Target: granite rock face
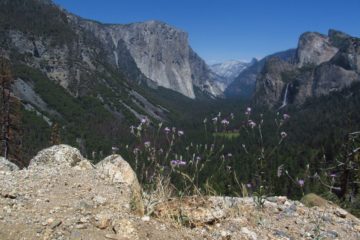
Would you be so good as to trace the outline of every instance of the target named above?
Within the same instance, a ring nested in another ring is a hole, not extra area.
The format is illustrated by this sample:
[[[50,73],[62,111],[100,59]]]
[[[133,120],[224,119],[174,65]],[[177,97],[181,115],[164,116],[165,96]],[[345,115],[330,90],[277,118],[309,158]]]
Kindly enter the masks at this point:
[[[354,83],[360,81],[360,73],[359,69],[360,55],[360,39],[335,30],[330,30],[328,36],[311,32],[305,33],[300,37],[295,60],[291,62],[284,69],[284,63],[279,61],[267,61],[264,66],[261,72],[257,77],[255,96],[255,101],[273,108],[280,108],[284,107],[288,104],[302,104],[310,97],[318,97],[329,94],[335,91],[340,91]],[[271,70],[269,75],[269,69]]]
[[[332,45],[330,41],[328,36],[324,35],[314,32],[306,32],[300,36],[300,37],[297,49],[297,56],[298,66],[301,67],[308,65],[318,65],[324,62],[328,61],[338,52],[338,48]]]
[[[221,92],[216,84],[216,78],[211,75],[211,71],[205,63],[190,47],[188,41],[188,34],[165,23],[157,21],[151,21],[122,25],[104,25],[94,22],[76,19],[80,25],[94,33],[107,48],[112,49],[111,61],[119,68],[119,46],[124,45],[135,62],[139,70],[150,80],[160,86],[171,89],[191,98],[195,98],[194,86],[198,87],[202,90],[216,96],[221,94]]]
[[[258,101],[258,103],[263,104],[268,104],[273,105],[277,103],[280,99],[285,97],[287,87],[287,83],[284,78],[283,73],[293,70],[294,66],[289,63],[278,58],[274,57],[267,60],[262,70],[261,74],[256,83],[256,94],[261,96],[265,95],[267,97],[265,98],[254,96]]]

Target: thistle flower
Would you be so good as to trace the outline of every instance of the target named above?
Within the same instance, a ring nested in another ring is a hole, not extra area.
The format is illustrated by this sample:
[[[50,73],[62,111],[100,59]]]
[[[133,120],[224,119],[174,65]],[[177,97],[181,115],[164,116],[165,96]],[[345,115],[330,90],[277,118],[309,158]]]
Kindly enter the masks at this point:
[[[249,188],[251,188],[252,187],[251,183],[248,183],[245,185]]]
[[[223,119],[221,122],[221,124],[225,126],[229,125],[229,121],[227,119]]]
[[[134,132],[135,126],[131,125],[130,128],[130,132],[131,134],[135,134],[135,130]]]
[[[112,149],[112,153],[114,154],[118,152],[116,151],[119,151],[119,148],[114,146],[110,149]]]
[[[298,184],[301,186],[299,187],[303,187],[305,182],[303,179],[299,179],[298,182]]]
[[[144,116],[141,120],[141,124],[145,124],[148,123],[148,119],[145,117]]]
[[[165,127],[164,130],[167,135],[170,131],[170,128],[169,127]]]
[[[147,148],[149,148],[151,145],[150,141],[146,141],[145,143],[144,141],[144,146]]]
[[[248,125],[252,128],[256,127],[256,123],[254,121],[250,120],[248,121]]]
[[[280,133],[281,137],[282,139],[283,137],[283,139],[287,137],[287,133],[283,131],[283,132]]]
[[[140,152],[139,148],[134,148],[133,151],[134,154],[136,154]]]
[[[180,130],[178,132],[178,136],[183,136],[184,135],[184,131]]]
[[[186,162],[181,160],[172,160],[171,159],[170,164],[175,167],[184,166],[186,165]]]
[[[284,120],[288,120],[290,117],[291,116],[287,114],[283,114],[283,118]]]
[[[251,110],[253,110],[249,107],[247,107],[245,113],[245,115],[250,115],[251,114]]]

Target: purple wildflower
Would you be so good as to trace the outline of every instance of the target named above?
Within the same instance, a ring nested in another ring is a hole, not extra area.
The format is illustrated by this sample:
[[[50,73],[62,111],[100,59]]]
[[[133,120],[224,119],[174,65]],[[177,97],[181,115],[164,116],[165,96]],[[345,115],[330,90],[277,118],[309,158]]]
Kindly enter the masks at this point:
[[[132,134],[134,134],[135,133],[134,128],[135,130],[135,126],[131,125],[130,128],[131,135]]]
[[[298,182],[298,184],[301,186],[299,187],[303,187],[305,182],[303,179],[299,179]]]
[[[248,121],[248,125],[252,128],[256,127],[256,123],[254,121],[250,120]]]
[[[169,127],[165,127],[164,130],[167,135],[170,131],[170,128]]]
[[[245,185],[249,188],[251,188],[252,187],[251,183],[248,183]]]
[[[136,154],[140,152],[139,148],[134,148],[133,151],[134,154]]]
[[[221,124],[225,126],[229,125],[229,121],[227,119],[223,119],[221,122]]]
[[[283,119],[286,120],[290,118],[290,115],[286,114],[283,114]]]
[[[283,137],[283,139],[287,137],[287,133],[283,131],[283,132],[280,133],[281,137],[282,139]]]
[[[145,124],[148,123],[148,119],[145,117],[141,119],[141,124]]]
[[[151,144],[150,141],[146,141],[145,143],[144,141],[144,146],[147,148],[149,148]]]
[[[181,160],[171,160],[171,162],[170,162],[172,166],[177,167],[181,166],[185,166],[186,164],[186,162]]]

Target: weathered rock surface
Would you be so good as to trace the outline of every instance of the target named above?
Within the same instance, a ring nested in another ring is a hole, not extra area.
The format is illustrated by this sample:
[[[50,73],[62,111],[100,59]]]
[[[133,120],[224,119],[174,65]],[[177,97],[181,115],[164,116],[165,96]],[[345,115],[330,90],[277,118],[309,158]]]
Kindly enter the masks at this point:
[[[2,157],[0,157],[0,171],[15,171],[19,170],[19,167],[15,164]]]
[[[133,197],[140,196],[141,189],[135,174],[129,165],[118,155],[109,156],[97,164],[95,168],[79,167],[81,162],[88,162],[75,149],[65,145],[58,145],[42,151],[31,161],[31,167],[17,171],[0,171],[0,240],[37,239],[90,239],[94,240],[107,239],[152,239],[156,240],[179,239],[277,239],[360,239],[360,220],[356,218],[346,211],[328,202],[323,206],[308,208],[299,202],[289,200],[285,197],[269,197],[262,210],[256,208],[252,198],[215,197],[200,196],[186,197],[178,199],[158,199],[152,216],[141,216],[134,206],[141,207],[143,203],[135,203],[142,200]],[[89,162],[86,166],[92,166]]]
[[[294,68],[294,66],[287,62],[275,57],[276,58],[271,58],[266,61],[261,74],[256,83],[256,92],[257,96],[254,97],[258,100],[258,103],[263,104],[268,104],[273,105],[277,103],[280,99],[284,98],[288,82],[284,78],[283,73],[292,71]],[[258,97],[259,96],[266,96],[266,98]]]
[[[113,49],[112,61],[119,67],[119,59],[121,56],[119,50],[122,44],[125,45],[140,70],[146,77],[160,86],[177,91],[190,98],[195,98],[194,86],[199,87],[200,89],[216,96],[221,94],[221,91],[216,84],[216,75],[211,75],[211,71],[204,61],[190,48],[188,41],[188,34],[165,23],[157,21],[149,21],[141,23],[136,23],[124,25],[103,25],[95,22],[76,19],[77,24],[94,33],[108,48]]]
[[[142,201],[141,188],[137,178],[136,174],[128,163],[119,155],[111,155],[98,163],[96,166],[97,171],[113,184],[120,184],[124,185],[128,187],[131,194],[131,200],[133,205],[132,207],[137,210],[140,215],[144,215],[144,207]]]
[[[55,165],[63,167],[74,167],[78,169],[91,169],[93,168],[90,162],[83,157],[78,149],[71,147],[67,145],[56,145],[49,148],[43,150],[38,153],[30,162],[29,168],[44,167],[48,168]]]
[[[314,32],[306,32],[300,36],[297,51],[297,55],[298,67],[302,67],[306,65],[318,65],[324,62],[328,61],[338,52],[338,48],[332,45],[330,41],[328,36],[324,35]]]
[[[243,71],[235,78],[233,82],[229,84],[225,91],[225,95],[229,97],[235,97],[239,96],[244,98],[248,98],[252,97],[255,92],[256,86],[257,78],[261,73],[266,62],[270,59],[275,57],[289,63],[294,62],[295,55],[296,53],[295,49],[291,49],[284,51],[280,52],[267,56],[260,60],[253,60],[250,66]]]

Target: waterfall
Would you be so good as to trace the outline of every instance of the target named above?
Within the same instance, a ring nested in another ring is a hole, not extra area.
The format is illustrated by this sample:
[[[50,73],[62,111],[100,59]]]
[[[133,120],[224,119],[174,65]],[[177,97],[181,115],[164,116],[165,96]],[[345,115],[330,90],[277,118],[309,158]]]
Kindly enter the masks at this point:
[[[287,104],[287,98],[288,94],[289,82],[288,84],[287,82],[286,87],[283,100],[282,103],[282,104],[279,109],[280,109],[286,106]]]
[[[115,51],[113,51],[115,59],[115,60],[117,67],[119,67],[118,62],[118,53]]]

